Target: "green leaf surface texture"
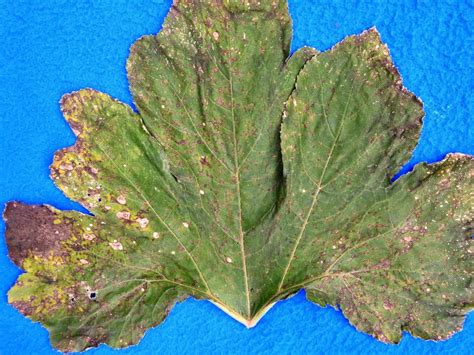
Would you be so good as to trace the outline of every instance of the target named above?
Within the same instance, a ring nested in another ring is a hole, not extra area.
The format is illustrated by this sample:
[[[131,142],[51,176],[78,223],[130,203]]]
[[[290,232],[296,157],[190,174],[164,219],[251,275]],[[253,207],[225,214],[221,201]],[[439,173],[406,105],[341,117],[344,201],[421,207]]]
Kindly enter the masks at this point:
[[[290,56],[291,23],[286,1],[179,0],[174,3],[159,34],[141,37],[131,48],[126,70],[137,111],[105,94],[88,88],[63,96],[61,110],[78,139],[74,145],[56,152],[51,168],[51,178],[66,195],[92,212],[61,211],[48,206],[8,202],[4,214],[10,258],[25,271],[8,294],[9,302],[26,316],[48,328],[53,346],[62,351],[79,351],[105,343],[118,348],[137,343],[148,329],[161,323],[175,303],[190,297],[209,300],[248,327],[254,326],[272,305],[305,287],[309,301],[340,308],[352,325],[382,341],[396,344],[405,330],[424,339],[444,340],[459,330],[474,301],[472,282],[473,271],[474,163],[472,156],[452,153],[436,164],[418,164],[413,171],[392,182],[392,178],[408,160],[417,142],[424,114],[421,101],[402,86],[401,78],[375,28],[347,38],[325,53],[304,47]]]

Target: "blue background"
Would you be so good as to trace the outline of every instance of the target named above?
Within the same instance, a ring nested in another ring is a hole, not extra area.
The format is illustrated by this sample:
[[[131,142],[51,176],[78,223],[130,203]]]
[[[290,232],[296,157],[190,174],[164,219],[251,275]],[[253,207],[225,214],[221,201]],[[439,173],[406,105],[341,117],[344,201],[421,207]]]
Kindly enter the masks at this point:
[[[158,32],[171,1],[134,0],[130,1],[14,1],[0,0],[0,205],[12,199],[35,203],[48,203],[63,209],[80,208],[77,204],[66,199],[48,177],[48,168],[55,150],[73,144],[75,138],[60,114],[58,102],[62,94],[85,87],[92,87],[108,93],[124,102],[131,103],[125,71],[125,63],[129,47],[139,36]],[[421,139],[412,159],[403,170],[407,172],[416,162],[440,160],[446,153],[455,151],[474,154],[473,94],[474,2],[469,0],[379,0],[328,0],[310,1],[294,0],[289,2],[295,29],[293,49],[307,44],[324,51],[346,36],[376,25],[379,30],[404,78],[405,85],[424,100],[426,113]],[[406,334],[399,346],[386,345],[356,331],[338,311],[318,307],[305,300],[303,291],[296,296],[276,305],[253,330],[248,330],[205,301],[188,300],[176,306],[163,324],[147,333],[140,345],[116,352],[103,345],[90,354],[129,353],[228,353],[235,352],[258,353],[346,353],[393,353],[400,354],[449,353],[466,354],[474,348],[474,314],[468,317],[464,330],[448,341],[438,343],[423,341]],[[55,353],[49,344],[46,330],[26,319],[7,304],[6,293],[21,271],[8,260],[2,225],[0,225],[0,354]]]

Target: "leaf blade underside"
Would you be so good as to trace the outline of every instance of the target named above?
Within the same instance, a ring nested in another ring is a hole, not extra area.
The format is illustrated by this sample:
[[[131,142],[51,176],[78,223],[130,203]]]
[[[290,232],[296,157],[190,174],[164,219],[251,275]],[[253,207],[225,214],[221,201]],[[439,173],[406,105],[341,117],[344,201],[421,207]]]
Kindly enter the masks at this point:
[[[387,49],[374,29],[349,37],[324,54],[305,47],[288,58],[292,26],[285,1],[178,1],[174,4],[159,35],[143,37],[133,45],[127,65],[130,87],[139,113],[104,94],[88,88],[62,97],[62,112],[78,138],[74,146],[56,152],[50,175],[67,196],[85,206],[93,215],[10,202],[3,215],[7,224],[6,238],[11,259],[25,271],[9,293],[9,301],[25,315],[44,324],[50,332],[53,345],[63,351],[80,350],[103,343],[120,348],[138,342],[145,330],[160,323],[174,303],[189,296],[210,300],[242,323],[252,327],[275,302],[306,287],[308,299],[321,305],[339,306],[353,325],[385,342],[399,342],[402,329],[424,338],[445,339],[461,328],[464,317],[473,304],[472,280],[473,157],[454,153],[438,164],[422,164],[392,184],[391,179],[409,157],[418,140],[423,114],[421,102],[404,88]]]

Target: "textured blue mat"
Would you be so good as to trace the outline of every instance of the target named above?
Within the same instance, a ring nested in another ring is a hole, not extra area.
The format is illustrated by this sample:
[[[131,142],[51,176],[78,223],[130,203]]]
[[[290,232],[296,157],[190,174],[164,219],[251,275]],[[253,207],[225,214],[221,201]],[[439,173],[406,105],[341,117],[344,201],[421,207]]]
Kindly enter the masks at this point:
[[[73,144],[75,138],[61,116],[57,102],[62,94],[85,87],[92,87],[106,92],[127,103],[131,102],[125,71],[125,62],[129,46],[142,34],[156,33],[172,1],[129,0],[72,1],[60,0],[16,1],[0,0],[0,204],[13,199],[34,203],[48,203],[65,210],[79,207],[65,198],[48,177],[48,166],[56,149]],[[307,44],[324,51],[346,36],[376,25],[379,30],[404,78],[405,85],[424,100],[426,113],[422,136],[414,155],[404,171],[421,161],[438,161],[448,152],[456,151],[474,154],[474,118],[473,36],[474,4],[471,0],[317,0],[292,0],[290,5],[295,27],[294,49]],[[468,354],[474,349],[474,314],[468,317],[464,330],[448,341],[437,343],[419,340],[406,335],[398,346],[385,345],[359,333],[336,310],[320,308],[306,301],[302,291],[297,296],[274,307],[255,329],[248,330],[207,302],[190,300],[176,306],[164,324],[148,332],[140,345],[116,353],[105,345],[89,354],[130,353],[379,353],[412,354],[445,353]],[[0,354],[45,354],[54,353],[49,344],[46,330],[23,317],[7,304],[6,293],[20,272],[8,259],[2,225],[0,225]]]

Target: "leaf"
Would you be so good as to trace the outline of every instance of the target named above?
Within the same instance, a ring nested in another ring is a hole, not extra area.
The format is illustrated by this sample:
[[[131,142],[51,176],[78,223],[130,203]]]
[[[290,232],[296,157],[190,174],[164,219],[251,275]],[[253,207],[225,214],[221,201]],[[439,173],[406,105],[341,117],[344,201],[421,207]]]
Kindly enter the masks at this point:
[[[423,115],[421,102],[401,85],[401,79],[375,29],[348,38],[327,52],[316,54],[315,50],[303,47],[288,59],[291,30],[286,1],[179,1],[175,2],[159,35],[142,37],[132,48],[127,67],[131,89],[138,112],[104,94],[87,88],[64,96],[60,103],[65,117],[78,138],[74,146],[56,152],[50,175],[66,195],[92,212],[92,216],[73,211],[61,211],[49,206],[10,202],[5,209],[6,237],[11,259],[25,270],[9,293],[9,300],[20,312],[48,328],[53,346],[64,351],[78,351],[104,343],[120,348],[138,342],[145,330],[160,323],[175,303],[190,296],[207,299],[244,324],[252,327],[274,303],[306,287],[308,299],[318,304],[340,307],[353,325],[385,342],[398,342],[404,329],[422,338],[445,339],[460,329],[472,302],[473,158],[454,153],[435,165],[421,164],[392,184],[391,179],[409,157],[417,141]]]
[[[275,230],[269,242],[263,242],[260,263],[270,259],[275,261],[269,268],[274,275],[265,292],[274,296],[257,307],[261,308],[306,286],[308,298],[321,305],[339,306],[353,325],[385,342],[399,342],[402,329],[420,337],[431,339],[445,339],[460,329],[465,315],[473,302],[472,275],[473,186],[474,166],[472,157],[455,154],[434,165],[420,164],[409,174],[391,184],[390,179],[401,167],[416,144],[423,114],[420,101],[401,86],[401,79],[376,31],[372,29],[357,36],[350,37],[327,52],[320,54],[307,63],[298,77],[297,85],[288,102],[282,129],[282,148],[287,190],[286,198],[277,215]]]

